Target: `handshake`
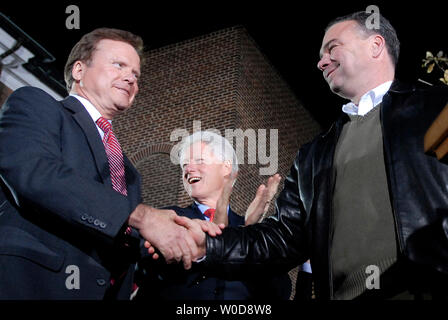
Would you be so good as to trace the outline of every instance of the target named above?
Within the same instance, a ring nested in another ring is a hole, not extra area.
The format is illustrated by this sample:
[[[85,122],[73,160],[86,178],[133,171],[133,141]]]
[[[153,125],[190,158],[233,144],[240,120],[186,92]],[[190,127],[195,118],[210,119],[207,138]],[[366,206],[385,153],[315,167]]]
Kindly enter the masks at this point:
[[[233,182],[236,177],[231,175],[227,179],[220,198],[217,202],[215,217],[213,222],[197,219],[190,219],[186,217],[179,216],[172,210],[166,210],[156,209],[144,204],[139,204],[129,217],[128,224],[138,230],[140,234],[145,240],[145,246],[154,259],[158,258],[155,248],[162,254],[167,263],[181,262],[182,261],[185,269],[190,269],[193,262],[205,256],[206,252],[206,234],[213,237],[222,234],[222,230],[228,225],[227,212],[227,207],[230,201],[230,197],[232,190]],[[256,195],[246,211],[245,218],[245,225],[253,224],[259,221],[264,214],[268,211],[270,203],[276,192],[281,178],[277,173],[268,179],[267,185],[261,184],[257,190]]]
[[[154,254],[153,258],[159,258],[156,253],[154,247],[158,249],[168,263],[178,262],[182,261],[185,269],[190,269],[193,261],[205,256],[205,248],[206,232],[211,236],[215,236],[221,234],[225,224],[216,224],[208,221],[196,219],[190,219],[186,217],[179,216],[172,210],[163,210],[153,208],[144,204],[139,204],[129,217],[129,225],[139,230],[141,236],[146,240],[145,244],[150,254]]]

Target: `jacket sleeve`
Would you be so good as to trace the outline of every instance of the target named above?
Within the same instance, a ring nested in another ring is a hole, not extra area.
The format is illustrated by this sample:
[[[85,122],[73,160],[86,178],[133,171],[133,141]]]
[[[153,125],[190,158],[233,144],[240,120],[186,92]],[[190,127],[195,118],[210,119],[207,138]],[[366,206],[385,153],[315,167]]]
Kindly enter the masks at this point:
[[[245,268],[249,270],[255,267],[270,268],[279,272],[283,272],[308,259],[306,228],[308,220],[302,201],[299,180],[299,164],[307,152],[302,149],[297,155],[289,174],[285,179],[284,188],[276,201],[275,208],[275,214],[260,223],[244,227],[228,227],[224,229],[222,235],[213,238],[207,235],[206,244],[207,250],[205,263],[217,267],[221,266],[225,272],[238,272]]]
[[[95,235],[113,238],[117,235],[133,209],[126,197],[119,194],[101,183],[85,177],[75,168],[70,167],[64,163],[63,151],[61,147],[61,131],[63,123],[63,115],[59,103],[43,91],[36,88],[25,87],[17,90],[11,95],[1,110],[0,121],[0,175],[4,183],[10,191],[19,209],[33,216],[36,221],[43,220],[61,226],[68,226],[82,232],[90,231]]]

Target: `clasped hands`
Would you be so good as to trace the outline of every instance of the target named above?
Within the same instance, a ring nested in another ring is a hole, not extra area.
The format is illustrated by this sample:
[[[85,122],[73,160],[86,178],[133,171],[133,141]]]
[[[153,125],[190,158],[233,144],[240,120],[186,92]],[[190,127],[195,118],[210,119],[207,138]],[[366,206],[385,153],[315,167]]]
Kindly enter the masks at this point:
[[[133,227],[139,230],[140,234],[145,240],[145,246],[154,259],[158,259],[159,257],[155,250],[156,247],[165,259],[167,263],[180,262],[182,261],[185,269],[190,269],[193,262],[205,256],[206,252],[206,234],[213,237],[222,234],[222,230],[228,225],[227,207],[230,202],[230,196],[232,191],[233,183],[236,178],[236,174],[230,174],[226,179],[222,193],[217,205],[214,222],[197,219],[190,219],[186,217],[179,216],[172,210],[165,210],[153,208],[144,204],[139,204],[135,210],[131,213],[128,223]],[[254,199],[251,203],[246,211],[245,220],[245,225],[256,223],[268,210],[271,201],[277,191],[281,177],[277,174],[269,178],[266,185],[262,184],[258,188]]]

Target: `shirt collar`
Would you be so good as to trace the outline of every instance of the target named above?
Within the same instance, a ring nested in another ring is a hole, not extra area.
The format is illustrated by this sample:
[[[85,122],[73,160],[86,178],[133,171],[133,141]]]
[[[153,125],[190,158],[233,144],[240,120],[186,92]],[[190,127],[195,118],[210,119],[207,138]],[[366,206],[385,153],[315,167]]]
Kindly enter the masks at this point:
[[[358,115],[363,116],[373,109],[375,107],[381,103],[384,96],[390,88],[392,81],[388,81],[384,83],[369,91],[361,97],[358,106],[351,102],[343,105],[342,110],[345,113],[352,115]]]
[[[95,123],[102,116],[98,110],[96,108],[90,101],[85,98],[73,93],[70,93],[70,96],[72,96],[79,100],[81,103],[85,108]],[[111,120],[107,120],[111,123],[113,122]]]
[[[211,208],[207,206],[207,205],[199,203],[200,202],[195,201],[195,203],[198,208],[201,212],[202,213],[204,213],[207,209]]]
[[[207,209],[209,209],[211,208],[204,204],[202,204],[200,203],[195,200],[194,202],[199,210],[200,210],[203,215],[204,213]],[[229,213],[230,206],[228,204],[227,209],[227,213]],[[205,216],[206,219],[209,220],[209,218]]]

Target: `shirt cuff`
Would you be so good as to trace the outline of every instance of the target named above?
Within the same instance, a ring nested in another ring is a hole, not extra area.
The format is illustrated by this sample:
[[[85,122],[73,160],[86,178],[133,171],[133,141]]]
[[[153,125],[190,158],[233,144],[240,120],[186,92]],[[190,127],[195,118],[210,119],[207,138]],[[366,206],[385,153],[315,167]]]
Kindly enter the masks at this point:
[[[204,255],[204,256],[200,258],[193,262],[198,263],[199,263],[205,260],[206,259],[206,255]]]

